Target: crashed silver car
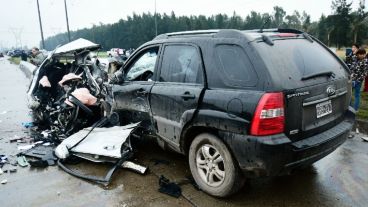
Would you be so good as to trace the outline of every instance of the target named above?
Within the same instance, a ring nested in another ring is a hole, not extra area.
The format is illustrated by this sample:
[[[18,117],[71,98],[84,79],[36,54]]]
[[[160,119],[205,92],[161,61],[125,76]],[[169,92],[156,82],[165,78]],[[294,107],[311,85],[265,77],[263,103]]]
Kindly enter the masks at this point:
[[[90,125],[103,116],[103,110],[100,109],[104,104],[104,99],[107,93],[103,84],[107,79],[107,75],[104,67],[97,58],[93,57],[91,52],[100,50],[100,45],[94,43],[84,39],[78,39],[55,49],[33,73],[33,78],[28,91],[29,106],[33,111],[34,119],[38,126],[51,130],[52,134],[59,138],[68,136],[81,129]]]

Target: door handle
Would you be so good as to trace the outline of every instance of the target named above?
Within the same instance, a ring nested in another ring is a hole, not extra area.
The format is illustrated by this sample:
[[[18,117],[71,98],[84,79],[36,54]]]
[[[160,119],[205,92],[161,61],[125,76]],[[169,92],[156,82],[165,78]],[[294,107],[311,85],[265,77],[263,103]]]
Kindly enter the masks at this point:
[[[191,99],[195,99],[195,95],[194,94],[190,94],[190,92],[186,91],[188,92],[186,92],[180,96],[185,100]]]

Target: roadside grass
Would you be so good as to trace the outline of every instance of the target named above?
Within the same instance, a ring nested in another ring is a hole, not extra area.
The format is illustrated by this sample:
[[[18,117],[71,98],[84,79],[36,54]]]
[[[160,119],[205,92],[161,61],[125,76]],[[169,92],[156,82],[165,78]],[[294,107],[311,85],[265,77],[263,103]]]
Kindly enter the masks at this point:
[[[367,122],[368,118],[368,92],[362,92],[361,94],[361,98],[360,107],[357,114],[357,118],[361,120],[366,120]]]
[[[9,60],[11,62],[18,65],[20,64],[21,58],[19,57],[10,57]]]
[[[105,51],[99,51],[97,54],[98,57],[103,58],[107,58],[108,56],[107,57],[107,52]]]

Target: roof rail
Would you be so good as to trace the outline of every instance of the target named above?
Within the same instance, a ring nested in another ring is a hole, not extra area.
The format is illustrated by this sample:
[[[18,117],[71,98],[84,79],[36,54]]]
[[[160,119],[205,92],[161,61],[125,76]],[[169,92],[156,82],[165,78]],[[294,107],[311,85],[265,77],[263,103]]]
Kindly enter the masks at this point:
[[[260,33],[269,32],[275,32],[286,33],[290,33],[301,34],[305,32],[298,30],[294,29],[290,29],[276,28],[271,28],[269,29],[264,29],[261,31],[260,29],[246,30],[244,31],[247,32],[256,32]]]
[[[177,32],[169,33],[158,35],[158,36],[154,38],[154,40],[163,39],[165,39],[169,37],[178,36],[192,35],[205,34],[215,34],[219,32],[220,30],[216,29],[218,30],[199,30],[187,31]]]

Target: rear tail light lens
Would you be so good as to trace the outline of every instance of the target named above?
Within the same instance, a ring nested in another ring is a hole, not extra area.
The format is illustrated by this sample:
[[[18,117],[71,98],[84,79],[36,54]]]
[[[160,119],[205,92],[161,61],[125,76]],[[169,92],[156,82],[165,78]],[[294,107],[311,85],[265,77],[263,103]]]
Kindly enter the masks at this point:
[[[260,136],[276,134],[284,132],[284,123],[285,119],[284,112],[284,97],[282,92],[278,93],[267,93],[263,95],[259,102],[254,115],[251,126],[250,134],[256,136]]]

